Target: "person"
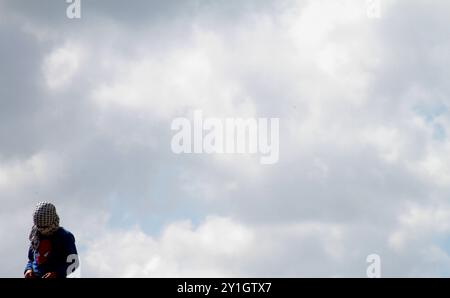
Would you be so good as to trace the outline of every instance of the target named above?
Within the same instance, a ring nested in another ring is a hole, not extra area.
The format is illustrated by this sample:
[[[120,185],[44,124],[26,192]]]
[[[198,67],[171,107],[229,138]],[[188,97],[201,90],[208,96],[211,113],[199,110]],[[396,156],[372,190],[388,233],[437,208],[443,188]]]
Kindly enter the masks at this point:
[[[33,220],[34,224],[29,235],[30,245],[28,252],[28,262],[26,265],[24,273],[25,278],[65,278],[69,274],[68,269],[77,269],[70,265],[78,266],[78,258],[74,235],[59,225],[59,217],[53,204],[46,202],[39,202],[36,207],[33,214]],[[74,262],[76,257],[76,264]]]

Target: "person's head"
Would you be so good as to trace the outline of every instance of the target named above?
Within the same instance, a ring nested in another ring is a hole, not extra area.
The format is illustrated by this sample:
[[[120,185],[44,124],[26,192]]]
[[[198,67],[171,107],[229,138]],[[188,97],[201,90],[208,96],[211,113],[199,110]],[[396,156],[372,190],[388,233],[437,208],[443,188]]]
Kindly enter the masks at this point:
[[[46,236],[53,234],[59,227],[59,218],[54,205],[48,202],[41,202],[37,204],[33,214],[34,225],[40,234]]]

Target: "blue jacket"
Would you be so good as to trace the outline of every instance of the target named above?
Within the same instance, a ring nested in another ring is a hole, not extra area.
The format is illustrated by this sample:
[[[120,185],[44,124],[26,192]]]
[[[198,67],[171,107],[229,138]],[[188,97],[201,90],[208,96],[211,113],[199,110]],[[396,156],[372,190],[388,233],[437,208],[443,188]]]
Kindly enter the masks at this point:
[[[68,256],[77,254],[77,250],[75,244],[75,239],[73,234],[61,227],[57,231],[50,236],[47,237],[41,236],[38,249],[34,249],[30,246],[28,254],[28,258],[29,260],[24,271],[30,270],[31,269],[36,277],[41,277],[45,274],[51,272],[56,272],[57,277],[64,278],[67,276],[67,270],[70,265],[73,264],[73,260],[68,260]]]

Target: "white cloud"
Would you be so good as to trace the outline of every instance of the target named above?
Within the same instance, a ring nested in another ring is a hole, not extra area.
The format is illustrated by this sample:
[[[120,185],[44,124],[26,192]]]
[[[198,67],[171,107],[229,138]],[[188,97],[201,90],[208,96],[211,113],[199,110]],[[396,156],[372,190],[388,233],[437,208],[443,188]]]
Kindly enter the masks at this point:
[[[279,274],[279,268],[273,265],[277,262],[284,263],[285,253],[296,253],[302,256],[304,262],[309,262],[308,257],[309,250],[301,247],[302,241],[320,244],[324,249],[319,253],[322,260],[342,261],[345,256],[345,228],[340,226],[317,223],[302,223],[274,225],[247,225],[230,218],[215,216],[208,216],[195,227],[191,221],[180,221],[169,224],[162,231],[160,236],[156,237],[147,234],[137,227],[130,230],[108,231],[92,241],[88,242],[85,253],[81,256],[83,276],[134,277],[220,277],[267,276],[271,274]],[[283,275],[298,276],[308,274],[307,269],[297,264],[290,264]],[[261,259],[266,260],[267,267],[265,272],[253,272],[251,268],[261,266]],[[299,247],[290,247],[293,243]]]
[[[114,105],[135,111],[150,111],[152,116],[165,119],[169,119],[186,110],[198,107],[214,115],[230,115],[243,114],[249,116],[255,116],[254,103],[242,97],[241,91],[232,78],[224,76],[223,69],[228,50],[224,40],[213,32],[209,32],[203,29],[196,29],[188,34],[186,43],[173,48],[168,48],[162,57],[159,52],[153,52],[153,55],[145,51],[143,56],[139,56],[131,61],[110,51],[102,59],[109,61],[108,67],[112,67],[114,75],[112,80],[99,85],[92,93],[92,99],[102,107]],[[152,44],[143,44],[143,48],[149,48]]]
[[[252,253],[254,242],[252,231],[244,226],[229,219],[211,216],[207,218],[198,227],[194,227],[190,221],[182,221],[169,224],[162,232],[160,237],[154,238],[136,227],[130,230],[122,230],[109,232],[90,242],[87,247],[86,254],[82,256],[83,270],[86,274],[95,276],[130,277],[214,276],[233,276],[232,268],[236,266],[229,263],[241,260]]]
[[[83,52],[79,45],[69,43],[55,49],[46,57],[44,61],[43,70],[47,85],[51,89],[58,89],[67,86],[73,78],[76,73],[79,69],[82,62],[82,58]]]
[[[389,239],[389,244],[397,251],[402,251],[408,248],[411,243],[418,242],[422,245],[433,246],[432,242],[433,238],[447,234],[450,230],[450,210],[447,206],[436,206],[411,206],[400,215],[398,221],[399,219],[398,227],[394,230]]]
[[[42,153],[38,153],[25,160],[14,160],[2,163],[0,163],[0,190],[7,192],[15,192],[19,191],[23,188],[38,184],[44,185],[52,182],[51,179],[54,179],[56,172],[60,169],[58,161],[48,154]]]

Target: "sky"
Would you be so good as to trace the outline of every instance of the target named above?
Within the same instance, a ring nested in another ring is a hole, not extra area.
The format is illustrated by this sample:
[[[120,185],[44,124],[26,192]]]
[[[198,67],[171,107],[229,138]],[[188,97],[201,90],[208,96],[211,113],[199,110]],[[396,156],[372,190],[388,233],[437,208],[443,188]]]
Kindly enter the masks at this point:
[[[69,19],[65,13],[69,4],[62,0],[0,0],[0,248],[1,260],[0,277],[21,277],[26,263],[33,209],[37,202],[48,201],[55,203],[63,226],[75,235],[80,257],[81,277],[366,277],[368,254],[380,255],[382,277],[450,277],[450,83],[450,2],[445,0],[379,0],[380,14],[373,15],[364,0],[215,0],[159,1],[81,0],[81,18]],[[171,122],[178,117],[191,118],[195,110],[201,110],[206,117],[279,118],[279,162],[269,165],[260,164],[257,154],[173,154]]]

